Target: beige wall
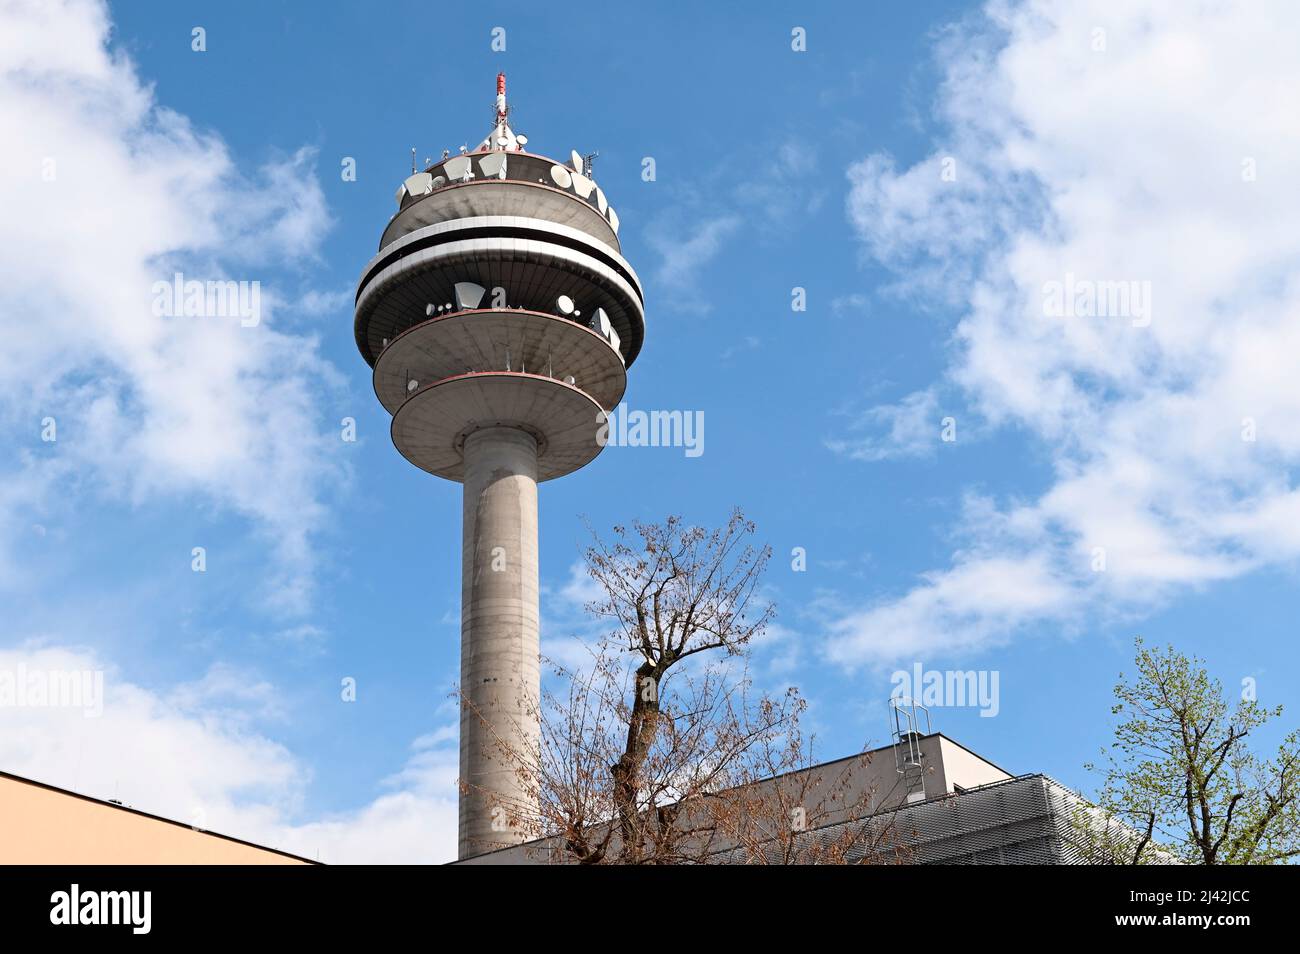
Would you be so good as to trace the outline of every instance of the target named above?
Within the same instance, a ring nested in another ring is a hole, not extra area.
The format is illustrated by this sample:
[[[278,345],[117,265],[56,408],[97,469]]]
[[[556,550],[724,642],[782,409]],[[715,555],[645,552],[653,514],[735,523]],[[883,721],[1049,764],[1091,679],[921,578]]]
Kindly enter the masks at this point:
[[[942,776],[942,789],[940,793],[953,793],[954,785],[967,789],[1013,778],[1007,772],[944,736],[936,735],[926,740],[937,742],[940,756],[935,762]]]
[[[10,776],[0,775],[0,864],[310,864],[307,860],[193,829],[189,827]]]

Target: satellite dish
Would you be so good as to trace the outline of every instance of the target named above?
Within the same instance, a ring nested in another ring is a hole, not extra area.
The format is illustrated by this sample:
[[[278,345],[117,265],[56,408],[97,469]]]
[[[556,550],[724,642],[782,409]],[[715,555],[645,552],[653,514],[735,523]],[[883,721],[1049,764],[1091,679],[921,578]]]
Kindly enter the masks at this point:
[[[435,307],[432,303],[426,304],[426,310],[425,312],[426,316],[430,316],[434,314]]]
[[[562,188],[568,188],[572,186],[572,176],[570,172],[566,167],[557,164],[551,167],[550,174],[553,181]]]
[[[598,186],[596,189],[596,197],[598,209],[603,216],[606,213],[608,206],[607,200],[602,190]]]
[[[502,146],[503,147],[507,145],[509,141],[506,137],[502,136],[497,138],[496,142],[498,146]]]
[[[583,157],[575,150],[571,150],[570,161],[573,171],[581,173],[584,167]]]
[[[574,172],[571,177],[574,190],[578,196],[585,199],[589,197],[595,187],[593,181],[581,173]]]
[[[432,188],[436,189],[442,187],[447,183],[447,179],[443,175],[439,175],[432,178]]]
[[[557,299],[557,307],[562,314],[567,316],[573,313],[575,309],[574,301],[566,295],[560,295]]]
[[[415,390],[418,386],[418,381],[414,380],[409,380],[407,386],[407,391],[410,392]]]
[[[516,136],[517,143],[521,146],[526,145],[528,141],[528,136],[520,134]]]
[[[570,374],[563,379],[564,383],[571,386],[575,386],[576,384],[575,378]]]

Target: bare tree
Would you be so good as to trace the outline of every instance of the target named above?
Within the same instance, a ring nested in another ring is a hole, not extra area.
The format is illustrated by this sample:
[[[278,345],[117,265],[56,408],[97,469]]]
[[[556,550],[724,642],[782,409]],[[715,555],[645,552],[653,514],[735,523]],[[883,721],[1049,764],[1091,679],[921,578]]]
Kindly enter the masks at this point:
[[[736,767],[731,787],[710,799],[710,810],[714,825],[732,847],[725,855],[728,863],[767,864],[795,864],[907,863],[913,854],[899,843],[892,813],[876,814],[879,803],[892,801],[898,785],[883,793],[874,785],[870,767],[873,755],[865,752],[824,766],[815,763],[813,737],[804,735],[800,718],[807,705],[795,689],[790,689],[781,731],[763,734]]]
[[[501,751],[516,764],[538,814],[524,823],[546,860],[592,864],[674,864],[722,861],[751,863],[879,861],[899,859],[886,824],[856,824],[872,812],[875,797],[857,760],[847,760],[830,773],[812,771],[812,739],[804,739],[799,722],[806,705],[795,689],[772,697],[754,691],[747,668],[748,649],[773,618],[773,607],[756,593],[770,550],[751,543],[755,527],[736,510],[722,529],[704,530],[671,517],[663,523],[616,527],[611,543],[596,539],[586,553],[587,568],[601,595],[588,608],[609,630],[583,666],[552,665],[555,685],[540,701],[541,743],[533,752]]]
[[[638,790],[652,746],[661,732],[677,735],[676,719],[661,719],[660,690],[666,674],[691,656],[716,649],[735,656],[765,629],[775,612],[770,604],[758,606],[753,616],[747,616],[759,578],[770,556],[770,548],[757,549],[746,540],[756,529],[737,509],[722,530],[683,526],[680,517],[670,517],[662,524],[635,524],[640,546],[630,544],[624,527],[616,527],[612,545],[598,539],[587,553],[588,570],[605,595],[589,608],[609,623],[626,639],[629,651],[640,656],[624,750],[612,766],[613,800],[624,849],[636,856],[641,807]],[[743,723],[748,713],[735,711],[731,694],[723,690],[705,697],[699,690],[708,690],[714,677],[710,673],[692,694],[695,704],[705,703],[704,712],[723,704],[717,715],[734,723],[741,736],[734,745],[751,736],[751,727]]]

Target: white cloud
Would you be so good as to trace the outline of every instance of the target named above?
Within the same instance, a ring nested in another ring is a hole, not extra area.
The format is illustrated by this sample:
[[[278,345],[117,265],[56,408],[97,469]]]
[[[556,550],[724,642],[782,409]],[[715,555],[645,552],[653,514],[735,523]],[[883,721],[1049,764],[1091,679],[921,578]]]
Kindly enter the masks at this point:
[[[882,665],[908,657],[926,658],[931,653],[979,648],[1009,639],[1020,627],[1045,618],[1056,617],[1071,605],[1072,594],[1069,587],[1055,577],[1047,560],[1041,554],[1024,557],[988,555],[962,560],[946,571],[924,575],[923,581],[901,598],[842,616],[831,625],[827,657],[850,668],[864,663]]]
[[[800,219],[808,220],[820,210],[829,191],[819,171],[817,153],[806,143],[788,139],[776,148],[772,158],[750,171],[747,176],[736,183],[732,192],[736,206],[744,211],[747,223],[774,236],[784,236],[799,224]],[[719,171],[729,178],[735,175],[735,169],[729,163]]]
[[[869,299],[864,293],[854,292],[834,297],[831,302],[832,313],[838,317],[855,312],[867,312],[869,308]]]
[[[696,176],[691,185],[677,188],[675,202],[650,222],[645,231],[647,242],[661,258],[653,277],[668,291],[667,306],[678,312],[704,314],[712,310],[714,298],[701,276],[731,240],[743,237],[789,242],[791,232],[811,219],[823,205],[828,190],[817,171],[817,154],[805,144],[789,139],[773,148],[773,158],[747,171],[745,177],[737,180],[733,162],[720,162]]]
[[[656,280],[668,290],[673,308],[686,312],[704,313],[711,309],[711,298],[700,285],[700,274],[724,247],[724,243],[741,225],[740,217],[732,214],[724,214],[698,223],[685,234],[678,223],[670,226],[663,220],[647,231],[647,239],[652,248],[661,255],[661,263],[655,273]]]
[[[0,5],[0,137],[7,161],[0,182],[0,257],[6,265],[0,296],[0,434],[17,450],[0,465],[0,586],[33,584],[16,552],[34,529],[64,541],[82,513],[106,500],[131,506],[171,499],[240,516],[265,538],[271,555],[264,596],[270,606],[293,616],[309,610],[316,567],[313,539],[325,523],[328,496],[346,480],[338,435],[321,409],[343,383],[310,334],[292,332],[281,319],[275,276],[287,271],[299,287],[331,222],[310,149],[273,156],[251,174],[241,170],[219,137],[160,105],[129,59],[109,46],[111,28],[106,5],[88,0],[18,2]],[[219,663],[195,680],[160,690],[135,684],[92,649],[46,644],[0,649],[0,671],[104,671],[103,714],[88,719],[79,708],[0,707],[0,768],[246,839],[333,862],[446,860],[455,856],[457,755],[443,735],[419,740],[405,763],[362,808],[325,817],[303,817],[312,773],[294,754],[256,727],[283,720],[292,709],[283,690],[254,672]],[[259,321],[158,317],[153,310],[155,282],[170,281],[177,270],[188,279],[264,282]],[[297,617],[276,627],[285,639],[319,643],[320,628]],[[307,293],[295,309],[306,313],[340,307],[340,295]],[[31,450],[47,416],[56,420],[57,441]]]
[[[458,791],[458,753],[455,745],[444,744],[449,737],[454,743],[457,729],[450,727],[448,731],[425,735],[412,744],[413,753],[403,769],[385,782],[391,790],[359,809],[281,829],[282,846],[308,857],[317,850],[323,862],[356,864],[423,864],[449,862],[457,857]]]
[[[867,431],[860,436],[826,440],[827,448],[856,460],[879,461],[932,455],[940,440],[942,416],[937,395],[931,387],[911,394],[896,404],[878,405],[867,410],[851,427],[854,432]]]
[[[381,785],[386,790],[358,809],[317,818],[304,817],[303,803],[312,779],[309,770],[285,747],[252,728],[252,714],[276,717],[280,694],[274,685],[254,675],[218,665],[200,681],[161,694],[129,682],[117,669],[86,649],[45,646],[0,651],[0,674],[104,672],[102,714],[89,718],[81,708],[0,705],[0,766],[11,773],[101,798],[116,797],[127,805],[210,830],[331,863],[435,863],[453,859],[456,853],[457,757],[454,726],[445,726],[414,741],[408,762]]]
[[[309,603],[315,561],[309,540],[325,519],[324,497],[345,478],[337,437],[322,429],[322,396],[342,382],[311,336],[277,331],[273,294],[265,295],[260,323],[250,328],[231,318],[157,318],[152,310],[154,282],[171,280],[175,270],[198,280],[267,281],[277,264],[310,262],[330,222],[309,149],[271,160],[250,178],[239,172],[221,140],[158,104],[128,59],[108,48],[109,22],[102,3],[7,3],[0,13],[0,136],[5,145],[6,175],[0,178],[0,255],[6,263],[0,310],[6,346],[0,353],[0,426],[16,443],[27,444],[46,416],[57,420],[58,440],[49,455],[21,457],[0,469],[4,495],[0,531],[12,531],[16,512],[58,517],[81,490],[130,502],[170,495],[214,504],[251,519],[270,543],[275,565],[264,595],[283,611],[302,612]]]
[[[744,335],[735,343],[724,349],[720,356],[720,360],[724,361],[729,361],[742,352],[754,351],[760,347],[762,342],[759,337],[751,335]]]
[[[587,606],[604,598],[604,590],[589,572],[585,560],[578,560],[569,565],[568,577],[556,593],[562,608],[572,611],[585,612]]]
[[[1300,213],[1300,148],[1288,111],[1300,95],[1300,15],[1287,4],[994,4],[944,40],[937,54],[946,71],[938,108],[947,136],[933,155],[900,172],[888,156],[874,155],[852,167],[848,212],[869,256],[897,270],[901,282],[960,312],[944,384],[961,388],[971,412],[990,424],[1014,427],[1051,456],[1054,479],[1035,498],[1007,501],[981,514],[974,551],[960,553],[904,596],[844,616],[828,651],[841,662],[872,661],[887,652],[972,647],[1007,638],[1026,623],[1049,618],[1058,626],[1079,611],[1144,611],[1183,590],[1300,557],[1300,525],[1294,474],[1300,459],[1300,322],[1300,234],[1290,225]],[[1153,306],[1148,327],[1122,318],[1052,318],[1044,313],[1044,285],[1065,279],[1150,282]],[[944,157],[956,157],[957,181],[944,181],[938,169]]]
[[[295,308],[305,314],[315,316],[326,315],[340,311],[350,311],[354,294],[352,288],[343,288],[326,291],[315,289],[310,289],[300,297],[296,303]]]
[[[596,645],[607,626],[587,612],[588,605],[603,599],[603,590],[587,571],[585,560],[577,560],[569,566],[567,578],[559,588],[543,587],[541,634],[541,654],[545,660],[573,671],[581,671],[593,661],[592,647]]]
[[[212,665],[200,679],[178,685],[169,692],[167,702],[180,711],[201,714],[220,714],[224,720],[243,722],[284,719],[287,713],[282,695],[273,684],[256,673],[230,664],[218,662]]]

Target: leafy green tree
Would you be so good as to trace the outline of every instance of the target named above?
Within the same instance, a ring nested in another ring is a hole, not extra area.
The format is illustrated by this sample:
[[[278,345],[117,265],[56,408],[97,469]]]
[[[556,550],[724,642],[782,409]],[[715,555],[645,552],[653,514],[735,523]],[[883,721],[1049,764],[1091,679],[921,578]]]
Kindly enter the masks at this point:
[[[1233,706],[1220,682],[1209,675],[1201,658],[1186,656],[1172,648],[1147,648],[1139,637],[1136,641],[1136,674],[1131,680],[1121,675],[1112,712],[1117,717],[1113,745],[1103,750],[1104,764],[1087,766],[1104,774],[1099,806],[1106,816],[1123,820],[1137,834],[1122,841],[1126,864],[1159,862],[1163,849],[1189,864],[1274,864],[1300,856],[1300,730],[1287,735],[1271,758],[1251,747],[1261,726],[1282,715],[1282,706],[1267,709],[1245,693]]]

